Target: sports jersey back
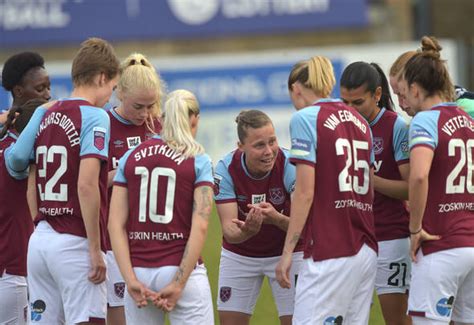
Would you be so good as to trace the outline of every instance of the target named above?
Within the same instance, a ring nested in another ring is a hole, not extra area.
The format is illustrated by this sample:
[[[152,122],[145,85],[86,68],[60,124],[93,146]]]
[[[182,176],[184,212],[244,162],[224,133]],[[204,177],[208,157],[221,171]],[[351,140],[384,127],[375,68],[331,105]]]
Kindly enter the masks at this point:
[[[291,193],[288,189],[288,184],[285,184],[285,177],[288,177],[288,168],[293,169],[293,166],[288,166],[287,155],[280,148],[273,168],[268,175],[260,179],[256,179],[251,177],[245,167],[245,157],[243,152],[239,150],[233,151],[230,163],[226,168],[228,170],[221,170],[223,161],[221,161],[216,169],[217,186],[216,201],[217,204],[232,202],[236,202],[238,207],[238,218],[244,222],[249,209],[248,204],[257,204],[261,202],[270,202],[276,210],[287,216],[290,216],[291,199],[290,197]],[[263,223],[258,234],[239,244],[232,244],[228,242],[223,237],[223,247],[228,250],[243,256],[256,257],[267,257],[278,256],[282,254],[286,232],[273,225]],[[227,175],[231,178],[228,183],[232,183],[232,197],[227,198],[219,192],[222,185],[218,179],[220,177],[226,177]],[[302,251],[302,245],[301,241],[294,251]],[[291,181],[290,187],[294,185],[294,169],[291,174],[293,178]]]
[[[110,122],[110,138],[108,160],[108,171],[115,170],[118,166],[119,159],[130,149],[135,147],[146,140],[150,139],[156,133],[158,135],[161,129],[161,125],[158,120],[154,120],[155,133],[152,133],[145,124],[138,126],[128,121],[119,115],[116,111],[116,109],[112,109],[108,111]],[[109,237],[108,232],[106,232],[106,249],[111,250],[110,238]],[[112,195],[112,187],[109,187],[108,194],[108,199],[110,203],[111,193]],[[106,217],[105,224],[107,224],[108,218],[108,210],[105,216]]]
[[[11,275],[27,276],[26,263],[28,240],[34,228],[26,198],[27,182],[28,171],[26,170],[20,180],[11,177],[7,169],[5,161],[4,150],[14,142],[16,138],[13,134],[9,133],[0,140],[0,223],[0,274],[7,273]]]
[[[106,227],[103,222],[106,211],[107,195],[107,158],[109,134],[109,119],[106,112],[99,108],[91,106],[87,101],[80,99],[66,99],[58,102],[45,113],[40,125],[35,144],[35,152],[37,169],[36,176],[39,212],[36,221],[45,220],[59,233],[67,233],[83,237],[87,237],[80,207],[77,188],[78,184],[79,170],[81,159],[92,157],[102,160],[99,179],[100,199],[101,204],[100,209],[101,235],[102,241]]]
[[[370,123],[373,136],[373,143],[375,159],[375,175],[390,180],[401,180],[398,165],[408,163],[408,128],[405,122],[394,112],[382,109],[376,119]],[[389,197],[379,192],[375,191],[374,196],[374,202],[373,206],[376,236],[377,240],[382,241],[409,237],[409,227],[408,229],[409,217],[408,212],[403,201],[401,200]]]
[[[131,261],[134,267],[157,267],[169,265],[179,265],[191,230],[194,198],[194,188],[201,186],[213,186],[212,169],[210,158],[206,155],[201,155],[185,159],[182,154],[171,149],[160,137],[156,136],[144,142],[125,154],[120,161],[114,181],[114,185],[127,187],[129,198],[129,217],[127,227],[129,239]]]
[[[410,149],[420,146],[425,146],[435,151],[428,179],[429,184],[427,202],[423,218],[423,227],[428,233],[441,236],[440,240],[423,242],[422,247],[424,255],[443,250],[460,247],[474,247],[474,203],[473,198],[474,190],[473,165],[474,145],[474,122],[467,113],[453,103],[444,103],[429,110],[417,113],[410,126]]]
[[[374,224],[372,207],[373,199],[373,189],[370,180],[370,167],[373,161],[372,150],[372,141],[369,126],[356,110],[336,100],[320,100],[313,106],[302,109],[293,115],[290,125],[290,129],[292,141],[291,158],[292,163],[302,163],[315,167],[315,190],[313,202],[306,225],[305,241],[305,257],[311,257],[316,261],[334,258],[352,256],[356,254],[364,243],[376,251],[377,245],[374,233]]]

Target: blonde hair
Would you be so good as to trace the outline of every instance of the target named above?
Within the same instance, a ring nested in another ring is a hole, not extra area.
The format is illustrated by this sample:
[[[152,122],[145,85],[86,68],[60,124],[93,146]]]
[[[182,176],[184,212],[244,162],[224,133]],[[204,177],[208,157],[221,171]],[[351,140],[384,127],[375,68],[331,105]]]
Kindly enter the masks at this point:
[[[398,79],[400,79],[403,73],[404,68],[406,64],[417,52],[418,51],[409,51],[402,53],[395,61],[392,65],[389,72],[389,76],[394,77]]]
[[[308,60],[298,62],[292,69],[288,81],[288,86],[290,91],[292,90],[292,86],[295,82],[299,82],[307,88],[311,89],[316,94],[324,98],[329,97],[336,83],[332,63],[328,58],[321,56],[315,56]]]
[[[138,90],[148,89],[156,91],[157,100],[150,114],[145,123],[149,130],[154,133],[154,120],[160,118],[162,109],[162,102],[165,92],[164,90],[165,86],[159,74],[153,66],[143,54],[137,53],[133,53],[126,58],[121,64],[120,69],[120,78],[117,85],[117,91],[119,95],[123,95],[132,93]]]
[[[191,131],[190,118],[192,115],[198,116],[200,112],[199,104],[194,94],[186,90],[180,89],[182,90],[175,90],[169,94],[164,106],[164,110],[162,118],[163,123],[162,127],[161,136],[168,146],[173,149],[182,153],[184,157],[190,157],[204,153],[204,148],[194,138]]]

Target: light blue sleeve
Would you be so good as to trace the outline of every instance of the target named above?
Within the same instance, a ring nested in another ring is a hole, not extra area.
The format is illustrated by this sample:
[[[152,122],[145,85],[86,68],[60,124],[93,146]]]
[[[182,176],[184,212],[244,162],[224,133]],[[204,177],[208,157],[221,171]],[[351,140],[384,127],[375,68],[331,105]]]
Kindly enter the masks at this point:
[[[206,154],[201,154],[203,155],[197,155],[195,158],[195,168],[196,176],[195,185],[201,183],[209,183],[213,184],[214,183],[213,172],[212,162],[210,157]]]
[[[291,147],[290,154],[290,158],[292,161],[297,160],[303,160],[315,164],[317,159],[316,154],[317,135],[316,122],[320,107],[318,106],[313,106],[301,110],[294,113],[291,119],[290,124]]]
[[[290,163],[289,158],[289,153],[287,150],[283,150],[284,153],[286,158],[285,160],[284,175],[284,183],[286,191],[291,194],[294,190],[296,179],[296,167],[292,164]]]
[[[16,171],[10,168],[7,163],[6,164],[6,168],[10,176],[18,180],[21,180],[27,178],[29,174],[29,166],[25,169],[22,171]],[[4,157],[6,163],[11,151],[10,149],[12,148],[13,144],[11,146],[7,148],[4,152]]]
[[[126,164],[129,157],[132,152],[133,152],[134,148],[130,149],[120,158],[117,169],[116,168],[116,173],[113,180],[114,184],[116,182],[118,183],[127,184],[127,180],[124,173]]]
[[[399,162],[409,160],[409,149],[408,142],[409,126],[402,117],[398,116],[397,120],[395,122],[393,130],[393,141],[394,155],[395,161]]]
[[[24,171],[28,167],[30,159],[34,154],[33,150],[36,137],[42,119],[47,110],[47,109],[40,107],[35,110],[33,115],[28,123],[26,127],[20,135],[18,139],[12,146],[8,148],[10,151],[6,160],[6,164],[8,169],[12,171]]]
[[[371,137],[372,147],[370,149],[370,162],[371,166],[373,166],[375,162],[375,155],[373,145],[373,134],[371,129],[369,126],[368,130],[369,128],[370,139]]]
[[[80,156],[97,156],[107,161],[110,135],[110,120],[108,114],[102,109],[89,106],[81,106],[82,121],[81,134],[80,136],[81,146]]]
[[[228,155],[218,162],[215,170],[214,181],[215,187],[214,192],[214,196],[216,201],[229,200],[235,200],[236,198],[233,181],[228,171],[228,168],[232,159],[232,153],[228,154]]]
[[[434,149],[437,147],[438,143],[438,128],[437,128],[440,111],[425,111],[417,113],[411,122],[409,132],[409,145],[411,150],[416,146],[421,145],[425,145],[429,146]]]

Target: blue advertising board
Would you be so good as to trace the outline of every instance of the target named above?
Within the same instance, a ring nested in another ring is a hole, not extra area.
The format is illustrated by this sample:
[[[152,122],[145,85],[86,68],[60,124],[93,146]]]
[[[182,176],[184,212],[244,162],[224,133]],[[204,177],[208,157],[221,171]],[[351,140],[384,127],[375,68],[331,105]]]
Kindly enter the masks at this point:
[[[187,89],[196,94],[203,111],[224,111],[234,109],[269,107],[274,108],[282,107],[291,108],[291,104],[288,92],[287,79],[292,67],[289,62],[280,64],[243,66],[235,67],[229,66],[223,67],[195,68],[178,71],[162,70],[161,75],[167,84],[170,91],[181,88]],[[66,75],[57,75],[51,74],[51,81],[52,98],[66,97],[71,93],[72,87],[70,76]],[[0,108],[9,108],[9,95],[1,88],[0,93]],[[337,80],[341,74],[344,66],[342,60],[334,59],[332,61]],[[332,96],[339,97],[339,90],[337,85]]]
[[[302,30],[334,29],[367,25],[367,0],[112,0],[0,0],[0,47],[27,46],[36,46],[67,43],[76,43],[92,36],[100,37],[110,40],[129,40],[195,38],[235,35],[273,33]]]

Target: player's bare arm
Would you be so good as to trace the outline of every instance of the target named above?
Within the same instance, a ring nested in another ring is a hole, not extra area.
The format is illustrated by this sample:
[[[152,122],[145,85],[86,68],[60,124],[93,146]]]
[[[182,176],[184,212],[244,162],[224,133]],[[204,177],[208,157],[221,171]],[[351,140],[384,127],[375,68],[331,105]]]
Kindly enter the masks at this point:
[[[37,196],[36,187],[36,164],[30,165],[28,180],[27,193],[27,200],[29,208],[30,213],[33,220],[34,220],[38,212]]]
[[[405,164],[399,165],[399,170],[402,180],[394,180],[382,178],[378,176],[374,176],[374,190],[375,190],[389,197],[402,200],[408,200],[408,186],[409,168],[409,164],[407,163]]]
[[[159,298],[156,303],[157,306],[169,312],[174,309],[189,278],[198,260],[204,246],[207,233],[209,218],[212,210],[213,196],[213,189],[209,186],[200,186],[194,190],[193,211],[191,232],[185,248],[181,262],[172,282],[163,289],[158,292]]]

